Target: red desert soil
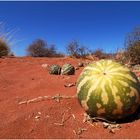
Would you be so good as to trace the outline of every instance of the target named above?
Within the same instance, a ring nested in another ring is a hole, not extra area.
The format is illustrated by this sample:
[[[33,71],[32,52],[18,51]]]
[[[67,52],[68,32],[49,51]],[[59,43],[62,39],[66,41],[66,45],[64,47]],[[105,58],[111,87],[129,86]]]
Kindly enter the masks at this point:
[[[41,99],[41,97],[54,96],[58,94],[66,96],[76,96],[76,86],[69,87],[65,87],[64,84],[75,83],[76,80],[83,68],[77,69],[75,75],[69,76],[54,75],[50,75],[47,70],[41,66],[46,63],[50,65],[53,64],[59,64],[70,63],[76,66],[80,60],[76,59],[68,58],[39,58],[23,57],[19,58],[8,58],[0,59],[0,138],[12,138],[16,139],[23,138],[61,138],[61,139],[68,138],[113,138],[140,138],[140,120],[138,119],[131,122],[122,123],[120,124],[121,128],[113,133],[109,132],[109,130],[104,128],[102,122],[94,122],[91,124],[87,122],[83,123],[84,116],[84,112],[76,98],[65,99],[65,98],[60,99],[60,102],[54,99]],[[37,98],[36,102],[30,102],[27,104],[21,102]]]

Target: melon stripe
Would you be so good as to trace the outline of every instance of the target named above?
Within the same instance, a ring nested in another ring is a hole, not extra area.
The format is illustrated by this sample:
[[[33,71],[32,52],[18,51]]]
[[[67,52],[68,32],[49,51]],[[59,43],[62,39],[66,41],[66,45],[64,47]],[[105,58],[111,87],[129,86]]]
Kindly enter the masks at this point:
[[[62,67],[61,74],[64,75],[70,75],[75,73],[75,70],[74,66],[73,66],[70,64],[64,64]]]

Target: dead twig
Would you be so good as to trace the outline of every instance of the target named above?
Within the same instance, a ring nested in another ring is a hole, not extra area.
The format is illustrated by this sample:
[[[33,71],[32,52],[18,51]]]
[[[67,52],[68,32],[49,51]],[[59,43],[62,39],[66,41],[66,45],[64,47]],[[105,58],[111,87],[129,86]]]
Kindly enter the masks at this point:
[[[88,121],[91,122],[96,121],[96,122],[100,121],[107,122],[111,124],[116,124],[116,122],[113,122],[108,120],[104,118],[98,117],[93,117],[93,118],[89,116],[89,115],[85,113],[84,116],[83,123]]]
[[[44,101],[49,99],[53,99],[57,101],[58,102],[60,102],[60,99],[68,99],[75,98],[75,96],[62,96],[59,94],[58,94],[54,96],[40,96],[36,98],[31,99],[19,102],[18,104],[20,105],[23,104],[36,103],[34,102]]]
[[[19,105],[24,104],[34,103],[37,102],[46,100],[50,98],[50,96],[39,96],[39,97],[28,100],[22,101],[18,103]]]
[[[62,123],[54,123],[55,125],[64,126],[64,124]]]
[[[76,85],[76,83],[68,83],[70,84],[66,84],[63,86],[67,87],[71,87]]]
[[[75,96],[62,96],[59,94],[56,95],[51,98],[55,100],[58,102],[60,102],[60,99],[68,99],[75,98]]]
[[[63,76],[61,77],[65,79],[62,80],[66,80],[71,78],[68,76],[66,78]]]
[[[84,116],[83,123],[87,122],[91,124],[93,127],[92,123],[93,125],[93,122],[97,121],[96,122],[102,121],[103,123],[103,127],[109,130],[110,133],[115,133],[115,130],[118,130],[122,127],[118,124],[115,123],[117,122],[113,122],[108,120],[104,118],[99,117],[95,117],[91,118],[90,116],[85,113]]]
[[[65,115],[66,111],[69,111],[67,110],[64,112],[62,114],[62,119],[60,123],[54,123],[55,125],[64,126],[64,124],[71,116],[71,115],[66,119],[65,120]]]
[[[78,128],[77,132],[76,130],[73,130],[73,133],[78,136],[79,139],[80,137],[80,136],[83,132],[87,130],[88,129],[82,128]]]
[[[62,96],[63,99],[67,99],[76,98],[76,96]]]
[[[18,103],[19,105],[23,104],[27,104],[27,101],[22,101]]]
[[[60,99],[62,99],[62,95],[61,97],[60,94],[58,94],[52,97],[52,99],[56,100],[58,102],[60,102]]]
[[[111,124],[104,122],[103,123],[103,127],[109,130],[109,132],[114,133],[115,133],[115,130],[118,130],[122,127],[118,124]]]
[[[72,114],[72,116],[74,119],[75,121],[76,118],[74,114]]]

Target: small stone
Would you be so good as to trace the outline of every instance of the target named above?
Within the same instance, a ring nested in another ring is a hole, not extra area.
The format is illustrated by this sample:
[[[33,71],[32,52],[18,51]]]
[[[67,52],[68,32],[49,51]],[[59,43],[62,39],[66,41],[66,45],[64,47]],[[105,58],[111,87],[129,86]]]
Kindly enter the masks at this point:
[[[39,116],[35,116],[35,119],[39,119],[41,117]]]
[[[103,122],[103,127],[106,128],[109,126],[110,126],[110,124],[105,122]]]
[[[84,66],[83,62],[79,62],[78,65],[78,67],[84,67]]]
[[[44,68],[46,68],[50,65],[46,64],[42,64],[43,69]]]
[[[28,131],[31,133],[35,130],[33,128]]]
[[[79,67],[75,67],[75,70],[79,70]]]
[[[71,87],[77,85],[74,83],[68,83],[70,84],[66,84],[63,86],[67,87]]]
[[[45,118],[49,118],[51,116],[47,115],[46,116]]]
[[[109,129],[109,132],[114,134],[115,132],[115,130],[113,129]]]

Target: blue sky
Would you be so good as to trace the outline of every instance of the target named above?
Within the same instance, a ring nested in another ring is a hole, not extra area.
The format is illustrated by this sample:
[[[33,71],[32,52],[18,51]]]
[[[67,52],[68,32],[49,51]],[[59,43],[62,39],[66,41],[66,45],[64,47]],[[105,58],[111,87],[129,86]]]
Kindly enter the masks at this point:
[[[127,33],[132,31],[133,27],[140,25],[140,2],[114,2],[109,1],[109,2],[102,1],[97,2],[97,1],[88,2],[84,1],[78,2],[74,1],[68,2],[65,1],[61,2],[45,1],[47,2],[31,2],[28,1],[24,2],[0,2],[0,21],[5,22],[5,28],[18,30],[13,37],[15,41],[12,46],[12,50],[17,56],[21,56],[26,55],[26,47],[30,44],[36,39],[40,38],[46,40],[50,44],[56,44],[57,51],[66,52],[65,48],[70,41],[74,40],[78,40],[81,44],[86,46],[90,49],[93,50],[97,48],[100,48],[107,52],[113,52],[118,48],[122,48],[124,44],[124,40]]]

